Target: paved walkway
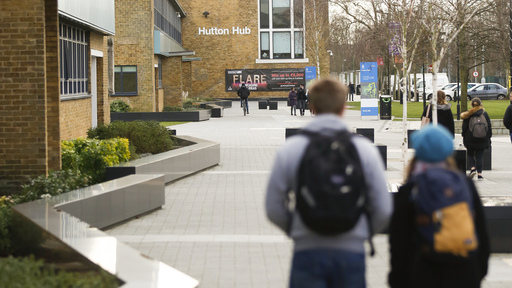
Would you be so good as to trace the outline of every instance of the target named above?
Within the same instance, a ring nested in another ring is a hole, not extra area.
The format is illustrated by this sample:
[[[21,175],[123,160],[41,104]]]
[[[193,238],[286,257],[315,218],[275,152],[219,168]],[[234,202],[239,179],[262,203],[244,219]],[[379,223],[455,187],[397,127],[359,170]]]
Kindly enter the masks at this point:
[[[290,264],[292,244],[282,233],[269,223],[265,215],[263,202],[266,184],[276,151],[285,141],[285,127],[302,127],[312,119],[308,111],[304,117],[291,116],[285,102],[279,102],[279,110],[258,110],[257,103],[250,101],[250,114],[244,117],[241,109],[236,108],[239,102],[233,102],[233,108],[224,110],[224,117],[198,123],[190,123],[174,126],[179,135],[187,135],[219,142],[221,146],[221,162],[218,166],[170,184],[166,186],[166,204],[162,209],[106,231],[150,257],[160,260],[200,281],[203,288],[250,287],[286,287]],[[347,110],[345,120],[353,128],[375,128],[375,143],[382,143],[388,146],[388,170],[386,174],[389,182],[401,182],[403,165],[401,155],[402,123],[395,121],[360,121],[359,112]],[[493,171],[484,171],[485,180],[477,183],[481,195],[511,195],[512,173],[510,166],[512,162],[511,144],[508,136],[493,137]],[[389,268],[387,237],[379,234],[375,239],[377,255],[367,261],[368,288],[387,288],[386,279]],[[491,259],[490,272],[483,286],[487,288],[512,287],[512,254],[494,254]],[[419,122],[412,122],[408,129],[419,128]],[[463,140],[457,135],[455,142],[460,144]]]

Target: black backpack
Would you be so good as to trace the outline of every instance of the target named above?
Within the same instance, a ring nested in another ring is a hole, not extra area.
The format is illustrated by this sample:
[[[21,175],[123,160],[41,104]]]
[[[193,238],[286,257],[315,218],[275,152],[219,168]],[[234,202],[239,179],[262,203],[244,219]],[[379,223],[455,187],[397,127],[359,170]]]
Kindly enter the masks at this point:
[[[472,134],[474,138],[484,138],[487,136],[487,132],[489,128],[488,125],[487,121],[483,112],[480,115],[476,116],[474,115],[470,117],[469,124],[469,130]]]
[[[296,208],[304,224],[315,233],[326,236],[334,236],[351,230],[356,224],[362,213],[366,212],[367,197],[367,189],[364,174],[356,147],[351,141],[352,137],[359,137],[347,131],[342,131],[330,136],[304,130],[300,133],[307,136],[310,140],[300,164],[298,175],[298,185],[295,193],[296,201]],[[373,236],[370,223],[370,236]],[[373,256],[373,246],[370,241]]]

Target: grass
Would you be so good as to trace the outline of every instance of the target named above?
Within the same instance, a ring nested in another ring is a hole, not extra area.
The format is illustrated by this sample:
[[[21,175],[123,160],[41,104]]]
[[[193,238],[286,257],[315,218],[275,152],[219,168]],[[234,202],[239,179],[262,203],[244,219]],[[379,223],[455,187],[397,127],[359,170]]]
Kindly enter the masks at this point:
[[[160,122],[160,126],[161,125],[165,127],[177,125],[182,124],[189,123],[187,122]]]
[[[506,109],[511,102],[503,100],[483,100],[482,103],[491,120],[492,119],[502,119]],[[407,102],[407,115],[408,119],[420,119],[423,112],[423,102]],[[395,119],[399,118],[402,119],[403,115],[403,105],[396,101],[392,101],[392,115]],[[347,102],[348,109],[353,110],[360,110],[360,102]],[[454,119],[458,118],[456,116],[457,106],[456,102],[450,102],[452,106],[451,107]]]

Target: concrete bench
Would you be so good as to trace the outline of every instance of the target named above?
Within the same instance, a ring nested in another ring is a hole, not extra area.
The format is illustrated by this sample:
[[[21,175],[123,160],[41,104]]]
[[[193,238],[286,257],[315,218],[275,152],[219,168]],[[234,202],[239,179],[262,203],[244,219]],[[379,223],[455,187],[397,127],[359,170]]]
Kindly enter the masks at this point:
[[[261,109],[265,109],[266,111],[268,104],[268,100],[264,99],[265,100],[259,100],[258,103],[258,108]]]
[[[223,117],[224,107],[213,103],[202,103],[201,105],[200,103],[200,108],[206,109],[210,109],[211,111],[211,117],[214,118],[219,118]]]
[[[491,250],[492,253],[512,253],[512,230],[509,228],[512,227],[512,197],[504,196],[483,196],[481,199],[484,206],[484,214],[486,218],[487,230],[489,235]]]
[[[106,174],[107,180],[115,179],[132,174],[164,174],[166,183],[197,172],[216,165],[220,162],[220,144],[215,142],[210,141],[188,136],[178,136],[178,140],[187,142],[192,144],[185,147],[131,161],[125,162],[118,165],[106,168]]]
[[[356,128],[356,134],[358,134],[368,138],[373,144],[374,142],[374,129],[372,128]]]
[[[269,101],[269,110],[278,110],[278,102],[276,101]]]
[[[46,263],[72,263],[75,269],[85,271],[102,269],[116,276],[125,283],[119,287],[177,287],[190,288],[197,287],[199,282],[187,275],[159,261],[149,258],[98,229],[118,223],[161,207],[165,202],[165,183],[163,175],[131,175],[126,177],[80,189],[49,198],[18,205],[13,208],[16,223],[13,235],[17,236],[16,245],[23,247],[23,251],[34,255],[38,258],[44,258]],[[57,259],[47,255],[58,255]]]

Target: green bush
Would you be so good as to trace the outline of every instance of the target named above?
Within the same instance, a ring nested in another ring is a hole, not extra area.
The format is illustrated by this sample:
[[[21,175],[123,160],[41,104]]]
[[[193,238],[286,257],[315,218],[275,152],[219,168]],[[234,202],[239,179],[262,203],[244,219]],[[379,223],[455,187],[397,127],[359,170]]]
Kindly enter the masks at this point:
[[[96,272],[75,272],[57,271],[53,266],[44,264],[42,260],[36,260],[32,257],[24,258],[19,258],[9,257],[0,259],[0,275],[2,275],[1,287],[20,288],[66,288],[70,287],[81,288],[102,288],[119,287],[118,279],[104,271]]]
[[[80,170],[65,168],[63,164],[63,170],[59,171],[50,171],[48,177],[42,175],[32,179],[29,183],[22,185],[22,193],[14,198],[14,202],[17,204],[36,200],[57,195],[91,185],[92,179],[90,175],[81,173]]]
[[[163,112],[179,112],[183,111],[183,108],[180,106],[164,106],[163,108]]]
[[[104,181],[106,168],[129,160],[130,156],[128,139],[118,138],[106,139],[102,140],[96,139],[88,139],[78,138],[78,139],[67,141],[61,141],[62,155],[62,169],[70,169],[76,171],[80,171],[84,174],[91,176],[92,180],[91,184],[95,184]]]
[[[14,205],[14,200],[9,196],[2,196],[0,199],[0,257],[2,257],[10,254],[11,250],[10,232],[11,228],[12,218],[11,209],[12,205]]]
[[[118,137],[126,138],[129,140],[130,146],[134,146],[136,154],[156,154],[168,151],[177,146],[170,133],[167,129],[155,121],[140,121],[127,122],[117,121],[113,122],[109,125],[100,125],[96,128],[87,130],[88,138],[107,139]]]
[[[114,100],[110,105],[110,112],[126,112],[130,111],[130,106],[127,104],[122,100]]]

